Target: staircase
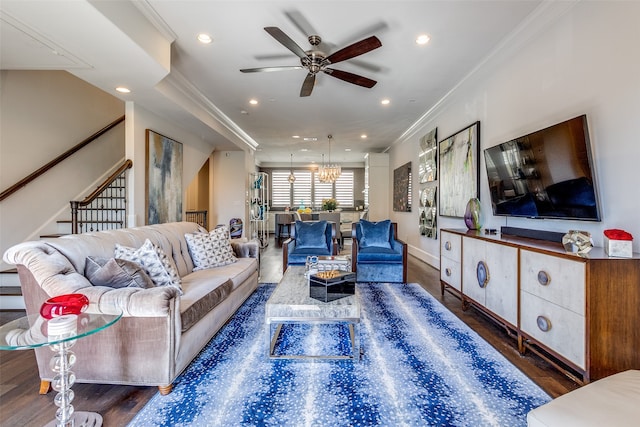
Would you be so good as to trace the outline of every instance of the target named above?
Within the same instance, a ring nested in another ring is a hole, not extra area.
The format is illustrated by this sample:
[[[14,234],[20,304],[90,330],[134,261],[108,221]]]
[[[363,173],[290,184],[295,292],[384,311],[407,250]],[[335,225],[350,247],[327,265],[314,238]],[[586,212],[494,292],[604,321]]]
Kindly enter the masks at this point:
[[[118,169],[82,201],[70,201],[71,220],[57,221],[59,234],[42,235],[41,238],[59,237],[65,234],[74,234],[119,228],[123,228],[126,223],[126,201],[127,191],[126,170],[133,166],[132,160],[126,160]],[[4,200],[34,180],[39,178],[47,172],[81,149],[124,122],[125,117],[121,116],[79,143],[5,190],[0,193],[0,201]],[[16,268],[0,272],[0,323],[11,317],[6,314],[13,312],[20,312],[24,310],[24,304]]]

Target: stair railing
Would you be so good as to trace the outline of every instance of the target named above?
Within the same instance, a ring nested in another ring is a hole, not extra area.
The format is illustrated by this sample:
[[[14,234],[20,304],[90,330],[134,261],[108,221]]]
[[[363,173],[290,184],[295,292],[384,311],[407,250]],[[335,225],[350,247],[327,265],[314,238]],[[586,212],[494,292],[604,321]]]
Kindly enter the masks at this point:
[[[193,222],[198,224],[204,228],[207,228],[207,210],[195,210],[191,211],[186,211],[186,221]]]
[[[89,195],[83,201],[71,201],[71,230],[72,234],[120,228],[124,228],[126,223],[126,205],[127,187],[126,170],[132,167],[133,163],[129,158],[108,178]]]
[[[106,126],[65,152],[38,169],[0,193],[0,202],[6,198],[28,184],[48,171],[58,164],[78,151],[125,120],[125,116],[121,116]]]

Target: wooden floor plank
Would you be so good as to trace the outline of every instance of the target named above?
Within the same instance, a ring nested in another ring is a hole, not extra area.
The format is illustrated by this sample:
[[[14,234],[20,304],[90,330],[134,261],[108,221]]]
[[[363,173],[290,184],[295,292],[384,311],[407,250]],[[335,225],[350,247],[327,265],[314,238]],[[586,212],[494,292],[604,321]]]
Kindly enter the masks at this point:
[[[439,271],[410,255],[408,266],[408,280],[419,284],[500,352],[511,362],[554,398],[578,387],[575,383],[553,368],[540,358],[529,353],[523,356],[518,353],[515,340],[507,336],[505,331],[481,313],[473,309],[463,311],[459,299],[450,294],[440,295]],[[34,352],[30,350],[0,352],[0,426],[32,426],[43,425],[54,418],[55,408],[53,403],[54,391],[42,396],[38,394],[39,380]],[[95,411],[103,416],[105,427],[126,425],[157,391],[157,387],[146,387],[92,384],[75,384],[73,388],[75,393],[74,408],[79,411]],[[261,282],[277,283],[282,275],[282,249],[271,239],[270,243],[261,253]],[[0,315],[0,322],[5,322],[15,317],[15,313],[4,314]],[[350,251],[350,246],[345,246],[345,252]]]

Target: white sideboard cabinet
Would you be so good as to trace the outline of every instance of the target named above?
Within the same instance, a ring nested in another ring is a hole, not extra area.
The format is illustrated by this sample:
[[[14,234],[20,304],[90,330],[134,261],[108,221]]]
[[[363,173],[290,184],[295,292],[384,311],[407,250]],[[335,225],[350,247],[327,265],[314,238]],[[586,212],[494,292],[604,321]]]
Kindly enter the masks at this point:
[[[594,248],[585,257],[565,252],[561,244],[506,235],[487,235],[479,231],[444,229],[441,233],[441,253],[440,272],[442,292],[448,291],[460,297],[464,308],[473,305],[503,325],[517,337],[519,350],[524,353],[528,349],[538,354],[579,382],[589,382],[629,369],[640,369],[640,260],[640,254],[635,253],[632,258],[609,258],[601,248]]]

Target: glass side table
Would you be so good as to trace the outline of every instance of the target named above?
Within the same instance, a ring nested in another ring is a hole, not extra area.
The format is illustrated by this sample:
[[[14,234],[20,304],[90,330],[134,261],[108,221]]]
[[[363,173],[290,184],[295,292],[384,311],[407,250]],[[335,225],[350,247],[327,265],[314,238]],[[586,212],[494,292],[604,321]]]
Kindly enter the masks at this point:
[[[51,368],[56,374],[53,379],[52,386],[58,393],[53,400],[58,407],[55,418],[44,427],[98,427],[102,425],[102,416],[93,412],[75,412],[72,403],[74,394],[71,388],[75,381],[75,376],[71,369],[76,361],[76,356],[70,349],[77,339],[96,333],[112,325],[120,319],[122,315],[94,314],[85,312],[78,315],[68,315],[47,320],[38,314],[26,316],[0,326],[0,350],[18,350],[31,349],[48,345],[54,353],[51,360]]]

